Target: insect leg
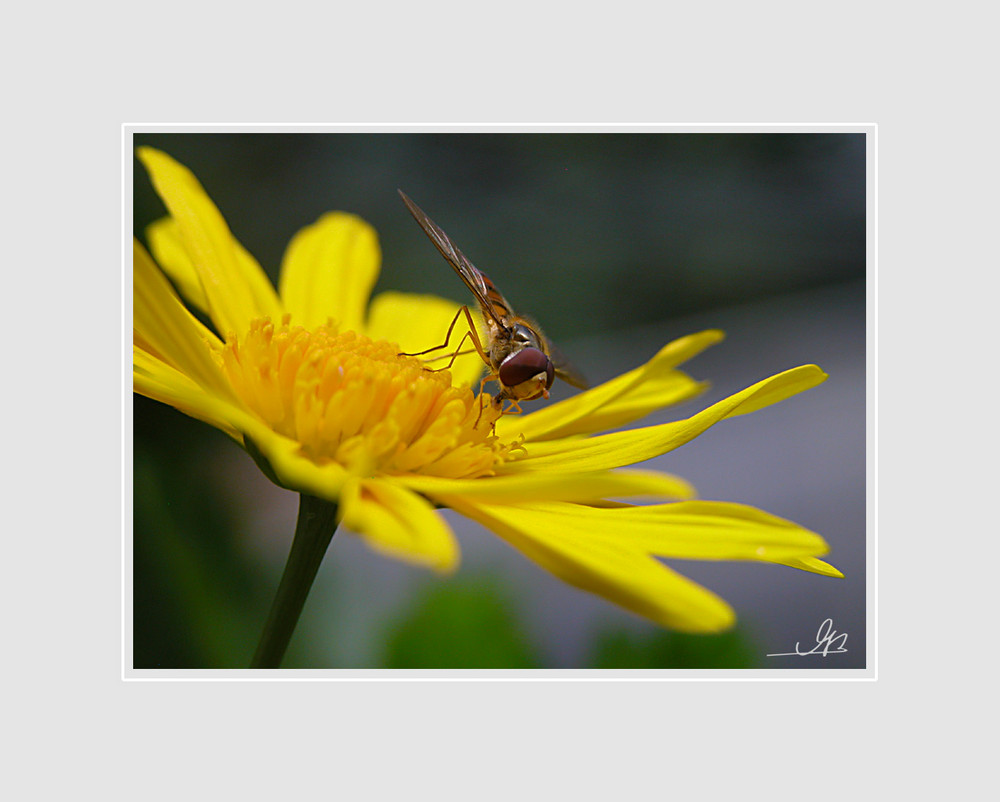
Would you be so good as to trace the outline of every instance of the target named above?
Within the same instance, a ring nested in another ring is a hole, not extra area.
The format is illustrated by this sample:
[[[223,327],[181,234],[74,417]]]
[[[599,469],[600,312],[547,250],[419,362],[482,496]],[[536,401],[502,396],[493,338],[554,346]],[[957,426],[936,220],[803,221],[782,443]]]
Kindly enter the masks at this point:
[[[490,381],[497,380],[498,376],[495,372],[486,376],[481,380],[480,385],[479,392],[477,396],[479,403],[479,414],[474,424],[474,428],[477,427],[481,418],[483,410],[483,401],[484,397],[490,398],[492,404],[496,402],[489,394],[484,393],[485,384]]]
[[[456,351],[452,354],[446,354],[436,357],[432,357],[428,359],[424,360],[424,362],[432,362],[451,357],[465,356],[477,352],[476,348],[471,348],[469,349]]]
[[[492,365],[484,350],[470,311],[467,306],[462,306],[456,314],[449,327],[444,344],[415,353],[401,353],[400,356],[418,356],[447,347],[452,333],[460,315],[464,313],[469,327],[468,331],[462,337],[455,352],[450,355],[450,359],[447,365],[436,369],[424,368],[430,372],[437,372],[449,369],[459,355],[471,353],[471,351],[461,351],[462,346],[466,338],[470,338],[475,350],[487,366]],[[435,357],[426,361],[434,361],[445,358],[446,354],[440,357]]]
[[[512,414],[516,412],[517,414],[521,414],[522,410],[517,399],[512,398],[510,401],[510,406],[501,414]]]
[[[469,323],[471,331],[475,332],[475,326],[472,319],[471,314],[467,306],[461,306],[448,327],[445,340],[441,345],[432,347],[419,352],[409,353],[401,353],[397,356],[419,356],[443,349],[448,346],[454,328],[460,317],[464,312]],[[481,346],[478,350],[482,353]]]
[[[477,349],[462,351],[461,347],[465,340],[465,339],[470,337],[470,332],[466,332],[463,336],[458,345],[458,349],[454,353],[450,354],[450,359],[448,363],[442,367],[434,369],[424,368],[432,372],[437,372],[451,368],[454,362],[459,355],[467,354],[475,352]],[[448,354],[425,361],[435,361],[446,358]]]

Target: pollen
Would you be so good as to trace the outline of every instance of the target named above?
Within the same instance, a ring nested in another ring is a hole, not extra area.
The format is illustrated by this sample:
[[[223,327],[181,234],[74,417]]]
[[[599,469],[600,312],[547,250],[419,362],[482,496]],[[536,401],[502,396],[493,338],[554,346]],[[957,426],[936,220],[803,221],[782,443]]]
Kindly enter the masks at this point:
[[[277,326],[268,317],[253,321],[246,336],[230,339],[222,352],[222,368],[245,405],[275,431],[300,443],[301,454],[320,464],[336,461],[357,475],[416,473],[454,478],[473,478],[490,474],[517,444],[503,445],[492,431],[500,412],[484,397],[476,397],[469,388],[453,386],[449,371],[430,371],[416,358],[399,355],[398,344],[372,339],[353,331],[338,331],[333,322],[310,330],[290,325],[287,317]]]

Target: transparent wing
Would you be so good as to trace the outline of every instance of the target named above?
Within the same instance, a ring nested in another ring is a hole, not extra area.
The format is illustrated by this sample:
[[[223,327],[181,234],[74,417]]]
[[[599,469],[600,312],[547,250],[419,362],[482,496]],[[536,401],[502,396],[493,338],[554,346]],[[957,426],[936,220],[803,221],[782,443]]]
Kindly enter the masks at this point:
[[[553,364],[556,376],[567,383],[579,389],[587,389],[591,386],[585,376],[576,368],[556,345],[546,338],[545,344],[547,348],[549,357]]]
[[[490,319],[503,330],[508,328],[503,314],[490,299],[490,290],[495,288],[482,272],[477,269],[449,238],[402,190],[398,190],[399,194],[414,218],[442,255],[453,268],[475,297],[484,317]]]

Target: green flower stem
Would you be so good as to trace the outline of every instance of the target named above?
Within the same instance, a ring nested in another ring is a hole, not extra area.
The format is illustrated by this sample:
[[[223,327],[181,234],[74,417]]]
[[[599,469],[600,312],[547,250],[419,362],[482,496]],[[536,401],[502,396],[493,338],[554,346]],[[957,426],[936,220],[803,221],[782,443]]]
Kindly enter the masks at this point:
[[[301,493],[296,528],[288,560],[259,643],[250,668],[278,668],[284,655],[319,567],[336,530],[337,505],[331,502]]]

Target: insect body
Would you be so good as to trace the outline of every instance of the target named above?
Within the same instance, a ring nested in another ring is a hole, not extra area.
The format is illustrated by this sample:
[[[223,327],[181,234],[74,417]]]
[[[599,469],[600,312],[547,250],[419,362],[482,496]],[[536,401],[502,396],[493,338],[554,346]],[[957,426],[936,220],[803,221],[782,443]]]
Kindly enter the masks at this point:
[[[547,397],[555,376],[580,389],[588,387],[587,381],[543,334],[537,324],[514,313],[510,305],[489,278],[474,266],[437,225],[411,200],[400,189],[399,194],[418,223],[475,297],[487,327],[487,342],[485,349],[476,332],[476,327],[467,307],[462,307],[448,331],[447,339],[463,310],[470,325],[469,334],[476,349],[491,371],[482,381],[498,380],[500,391],[493,400],[498,406],[505,400],[512,401],[511,408],[520,411],[519,401]]]

